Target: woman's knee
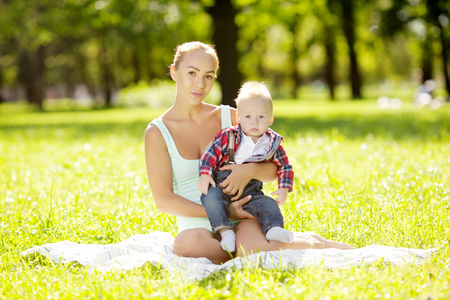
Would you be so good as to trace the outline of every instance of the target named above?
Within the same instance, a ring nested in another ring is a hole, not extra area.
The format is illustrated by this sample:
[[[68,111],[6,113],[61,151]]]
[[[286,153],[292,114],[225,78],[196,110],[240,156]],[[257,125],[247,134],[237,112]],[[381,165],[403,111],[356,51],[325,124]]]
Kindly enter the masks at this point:
[[[192,229],[186,230],[180,233],[176,238],[174,243],[173,252],[177,255],[183,257],[192,257],[196,258],[201,257],[205,257],[209,259],[212,263],[217,264],[223,263],[230,259],[230,257],[228,253],[222,250],[219,241],[215,238],[211,232],[205,229],[196,228],[198,229]]]
[[[255,220],[246,219],[239,224],[236,230],[236,256],[244,256],[259,252],[260,251],[268,251],[269,244],[261,230],[261,225]]]
[[[203,234],[197,230],[188,230],[183,231],[179,233],[175,239],[173,247],[173,253],[179,256],[184,256],[191,257],[198,253],[197,249],[202,243],[204,238],[204,234]]]

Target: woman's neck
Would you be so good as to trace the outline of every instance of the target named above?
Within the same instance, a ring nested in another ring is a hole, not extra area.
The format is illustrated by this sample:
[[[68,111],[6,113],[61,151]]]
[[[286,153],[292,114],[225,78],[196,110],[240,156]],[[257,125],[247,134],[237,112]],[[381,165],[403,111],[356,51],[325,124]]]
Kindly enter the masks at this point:
[[[180,119],[194,121],[198,120],[203,113],[205,112],[205,108],[207,108],[208,104],[201,103],[197,105],[192,105],[188,103],[181,101],[175,101],[174,105],[170,108],[171,114],[174,118]]]

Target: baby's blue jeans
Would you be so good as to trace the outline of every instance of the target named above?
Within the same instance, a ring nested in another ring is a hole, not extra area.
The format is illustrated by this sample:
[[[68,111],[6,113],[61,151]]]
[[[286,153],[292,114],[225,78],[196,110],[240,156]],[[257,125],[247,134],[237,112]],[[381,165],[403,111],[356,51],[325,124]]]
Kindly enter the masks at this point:
[[[262,182],[255,180],[251,180],[245,188],[241,198],[252,194],[252,198],[248,203],[244,204],[242,208],[257,218],[262,227],[264,234],[273,227],[279,227],[284,228],[284,224],[282,215],[278,205],[274,199],[265,195],[262,191]],[[228,170],[224,171],[217,171],[214,175],[214,179],[216,183],[216,187],[210,186],[207,195],[201,194],[201,201],[206,210],[212,228],[215,233],[219,230],[225,228],[233,228],[233,224],[229,219],[230,214],[229,205],[233,196],[226,195],[222,190],[222,188],[218,185],[227,178],[231,171]]]

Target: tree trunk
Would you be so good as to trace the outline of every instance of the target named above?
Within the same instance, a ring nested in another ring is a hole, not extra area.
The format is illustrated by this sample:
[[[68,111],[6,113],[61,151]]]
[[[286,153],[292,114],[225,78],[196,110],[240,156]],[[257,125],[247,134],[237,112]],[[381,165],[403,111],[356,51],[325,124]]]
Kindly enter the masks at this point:
[[[40,45],[36,53],[36,69],[35,76],[33,80],[34,88],[33,103],[37,104],[37,105],[41,111],[43,107],[43,103],[45,96],[46,85],[45,74],[46,68],[45,63],[46,53],[46,46]]]
[[[335,68],[335,55],[336,49],[334,35],[330,26],[325,26],[325,45],[327,57],[325,68],[325,77],[329,91],[330,99],[335,101],[335,87],[336,83],[334,70]]]
[[[350,65],[350,76],[352,92],[352,99],[358,99],[362,97],[361,92],[361,76],[359,71],[359,67],[356,53],[354,45],[355,43],[355,34],[354,29],[355,25],[354,16],[354,4],[352,0],[341,0],[342,9],[343,25],[344,34],[345,34],[349,51]]]
[[[440,39],[442,50],[441,54],[442,58],[443,72],[445,81],[446,89],[448,96],[448,101],[450,101],[450,77],[448,69],[449,67],[448,55],[450,51],[449,47],[449,43],[446,37],[446,33],[449,31],[443,26],[439,20],[440,15],[445,15],[449,8],[446,5],[447,1],[437,0],[426,0],[428,22],[429,22],[438,27],[440,31]]]
[[[445,87],[447,94],[447,101],[450,101],[450,83],[449,64],[448,55],[450,51],[449,44],[448,40],[447,40],[445,35],[447,31],[446,30],[439,21],[440,20],[436,20],[437,25],[440,30],[440,39],[442,51],[442,53],[441,51],[443,71],[445,83]]]
[[[34,93],[33,88],[34,90],[33,79],[35,75],[35,70],[33,62],[30,54],[28,50],[23,50],[20,54],[18,58],[18,63],[19,69],[18,80],[21,85],[25,90],[27,102],[32,105],[32,96]]]
[[[107,107],[111,107],[112,105],[112,96],[113,76],[111,70],[109,66],[110,63],[109,54],[105,45],[105,43],[102,39],[102,50],[99,59],[100,59],[100,63],[103,81],[102,83],[103,85],[103,94],[105,102],[104,106]]]
[[[301,83],[301,78],[299,72],[297,68],[297,62],[299,58],[296,42],[296,38],[298,30],[297,29],[297,18],[294,18],[293,22],[290,25],[290,29],[293,36],[292,43],[292,62],[293,70],[292,77],[294,84],[292,95],[295,99],[297,96],[297,92],[300,87]]]
[[[0,70],[0,104],[5,102],[5,100],[1,92],[2,92],[3,80],[3,73],[1,67]]]
[[[108,64],[102,64],[103,85],[103,91],[105,103],[105,107],[111,107],[112,105],[112,87],[111,89],[112,83],[112,75],[109,67]]]
[[[220,61],[220,70],[218,80],[222,89],[222,103],[228,105],[235,107],[234,99],[235,99],[242,80],[242,75],[238,69],[238,52],[236,48],[238,37],[238,28],[234,21],[236,15],[236,11],[230,0],[216,0],[214,6],[207,9],[208,12],[211,16],[214,23],[213,41],[215,45]]]
[[[428,33],[425,41],[422,46],[423,47],[422,56],[422,72],[423,74],[422,79],[422,83],[426,82],[425,81],[433,78],[433,61],[432,42],[430,38]]]
[[[18,79],[20,83],[24,86],[26,92],[27,102],[30,104],[36,104],[40,110],[42,108],[45,92],[45,46],[41,45],[33,54],[25,50],[21,52],[18,63],[19,67],[19,74]]]
[[[441,37],[442,57],[443,71],[445,80],[447,95],[447,101],[450,102],[450,77],[448,69],[449,69],[449,63],[448,58],[449,48],[448,43],[445,37],[443,29],[441,25]]]

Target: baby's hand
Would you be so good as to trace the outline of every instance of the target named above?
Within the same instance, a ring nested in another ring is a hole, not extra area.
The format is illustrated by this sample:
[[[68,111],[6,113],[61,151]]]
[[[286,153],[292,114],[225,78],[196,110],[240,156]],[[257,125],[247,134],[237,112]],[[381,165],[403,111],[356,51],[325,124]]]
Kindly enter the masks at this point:
[[[274,198],[278,205],[281,206],[285,203],[287,199],[288,189],[286,188],[282,188],[277,190],[276,191],[271,193],[272,196],[277,196]]]
[[[202,193],[206,195],[208,191],[209,187],[209,185],[215,187],[216,185],[212,177],[208,175],[202,174],[198,182],[198,188]]]

